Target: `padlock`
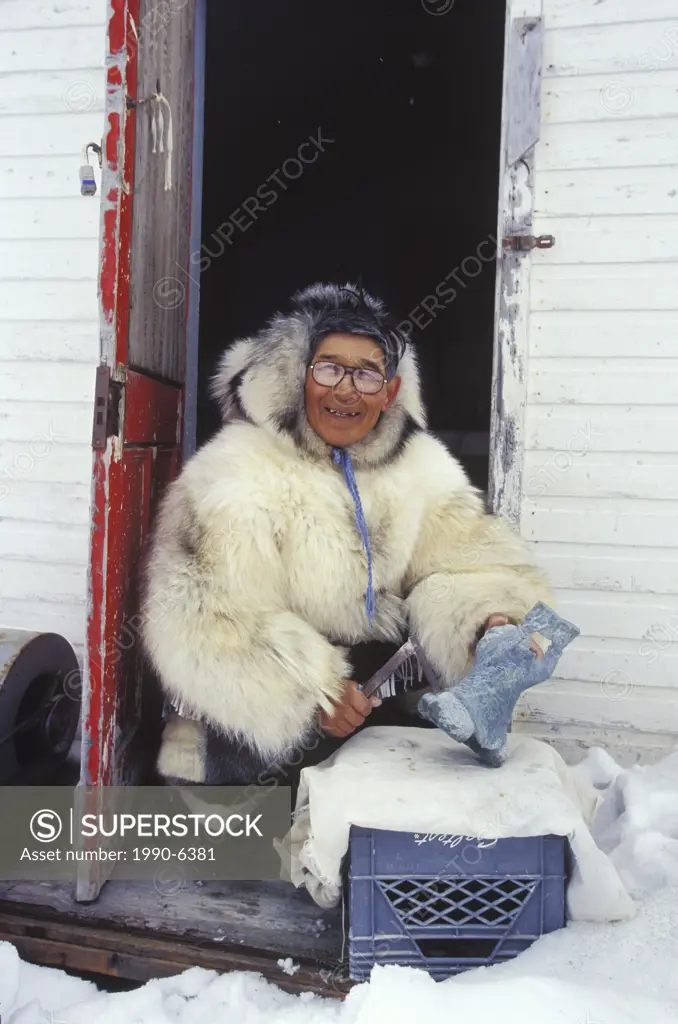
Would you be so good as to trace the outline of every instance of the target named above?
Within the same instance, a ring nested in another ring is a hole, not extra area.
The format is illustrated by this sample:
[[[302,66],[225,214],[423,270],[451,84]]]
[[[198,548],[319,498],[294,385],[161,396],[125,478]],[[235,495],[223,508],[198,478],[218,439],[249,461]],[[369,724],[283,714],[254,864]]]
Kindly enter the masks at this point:
[[[79,171],[81,186],[81,195],[86,196],[92,196],[96,194],[97,186],[94,174],[94,168],[90,165],[82,165]]]

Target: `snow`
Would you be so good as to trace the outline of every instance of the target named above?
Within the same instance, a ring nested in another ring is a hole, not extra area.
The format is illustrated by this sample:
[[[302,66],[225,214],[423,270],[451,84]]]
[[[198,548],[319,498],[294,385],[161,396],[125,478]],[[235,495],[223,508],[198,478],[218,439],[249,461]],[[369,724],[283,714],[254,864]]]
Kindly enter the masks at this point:
[[[277,960],[277,964],[286,975],[292,976],[300,969],[300,965],[294,963],[291,957]]]
[[[376,968],[369,983],[357,985],[343,1002],[308,994],[291,996],[254,973],[222,974],[195,968],[173,978],[151,982],[136,991],[114,994],[100,993],[92,983],[72,978],[61,972],[22,963],[12,945],[0,942],[0,1018],[3,1024],[180,1024],[407,1024],[422,1019],[469,1020],[476,1024],[670,1024],[678,1023],[678,845],[678,752],[655,765],[622,771],[604,751],[594,750],[575,770],[583,780],[601,790],[604,796],[593,824],[594,835],[639,901],[638,914],[629,921],[613,924],[578,922],[543,938],[510,963],[478,970],[436,984],[424,972],[398,967]],[[289,973],[297,967],[289,957],[280,962]]]
[[[618,774],[607,790],[596,818],[594,837],[601,848],[609,854],[629,892],[638,899],[662,886],[678,886],[678,751],[657,765],[637,768],[633,771]]]

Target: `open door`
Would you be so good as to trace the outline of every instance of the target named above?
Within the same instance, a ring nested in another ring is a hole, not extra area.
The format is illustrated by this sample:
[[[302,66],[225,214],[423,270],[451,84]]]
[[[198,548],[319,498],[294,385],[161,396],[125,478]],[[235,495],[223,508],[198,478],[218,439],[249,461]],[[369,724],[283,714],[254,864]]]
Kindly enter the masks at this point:
[[[110,6],[102,180],[102,250],[100,276],[101,364],[97,372],[93,440],[92,518],[83,725],[82,784],[95,786],[131,784],[142,778],[150,744],[144,738],[146,687],[142,687],[143,671],[138,614],[139,568],[153,511],[162,489],[180,471],[189,310],[198,299],[194,284],[181,268],[188,265],[192,211],[196,190],[192,181],[195,68],[203,74],[195,55],[197,0],[123,0]],[[94,898],[100,884],[93,879],[78,888],[79,899]]]
[[[522,509],[522,477],[524,442],[524,418],[527,394],[527,338],[529,307],[530,252],[533,247],[551,247],[550,235],[536,241],[531,234],[534,196],[534,148],[540,137],[543,25],[541,0],[508,0],[505,43],[500,171],[498,241],[491,432],[489,499],[491,509],[518,528]]]

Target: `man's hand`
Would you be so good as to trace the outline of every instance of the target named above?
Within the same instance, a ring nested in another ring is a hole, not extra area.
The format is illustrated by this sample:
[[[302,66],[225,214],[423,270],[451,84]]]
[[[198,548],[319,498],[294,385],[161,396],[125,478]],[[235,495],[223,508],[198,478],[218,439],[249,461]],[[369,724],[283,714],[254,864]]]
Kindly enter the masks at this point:
[[[330,735],[339,738],[345,737],[354,732],[371,712],[373,708],[380,705],[381,701],[377,698],[366,698],[358,688],[358,684],[352,680],[348,680],[343,697],[340,702],[336,702],[334,712],[331,716],[321,711],[319,718],[320,727]]]
[[[503,613],[493,613],[488,618],[482,628],[483,635],[490,629],[494,627],[509,624],[518,624]],[[530,648],[538,658],[543,658],[544,653],[538,643],[533,639],[531,643]]]

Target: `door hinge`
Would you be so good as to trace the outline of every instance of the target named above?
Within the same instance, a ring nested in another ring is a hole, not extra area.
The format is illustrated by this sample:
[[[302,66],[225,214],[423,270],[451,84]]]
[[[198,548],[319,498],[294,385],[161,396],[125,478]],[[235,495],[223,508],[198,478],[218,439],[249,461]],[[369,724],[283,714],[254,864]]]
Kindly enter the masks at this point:
[[[538,236],[530,235],[514,235],[504,237],[502,241],[502,247],[507,250],[514,251],[528,251],[536,248],[543,249],[552,248],[555,244],[555,237],[552,235],[542,235]]]
[[[93,450],[105,451],[108,437],[118,434],[120,427],[120,417],[119,408],[124,384],[111,378],[110,366],[100,364],[96,373],[92,443]]]

